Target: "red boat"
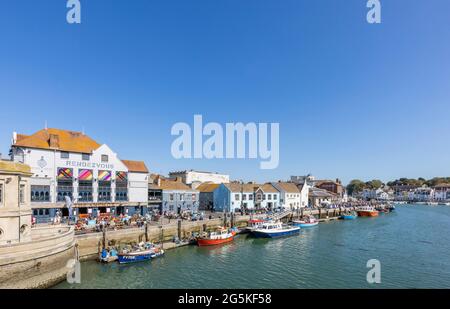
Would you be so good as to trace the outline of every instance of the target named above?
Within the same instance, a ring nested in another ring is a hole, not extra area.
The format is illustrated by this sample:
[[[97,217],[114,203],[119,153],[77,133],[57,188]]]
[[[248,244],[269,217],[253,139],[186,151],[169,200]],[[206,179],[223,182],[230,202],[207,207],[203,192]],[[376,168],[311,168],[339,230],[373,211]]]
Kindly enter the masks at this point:
[[[357,210],[357,212],[358,216],[363,217],[377,217],[379,214],[379,212],[372,207],[368,206],[364,206],[366,207],[359,207]]]
[[[204,236],[200,236],[197,240],[197,244],[200,246],[206,246],[217,245],[230,242],[233,241],[234,237],[236,233],[232,230],[231,232],[224,228],[220,228],[219,230],[213,232],[209,232],[208,234]]]

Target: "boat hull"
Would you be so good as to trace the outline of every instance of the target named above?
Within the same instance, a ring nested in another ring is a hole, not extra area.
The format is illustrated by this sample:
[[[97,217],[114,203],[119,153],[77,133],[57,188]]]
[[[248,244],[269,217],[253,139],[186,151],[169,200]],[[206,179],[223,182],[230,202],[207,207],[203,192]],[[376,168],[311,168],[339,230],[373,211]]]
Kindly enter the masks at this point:
[[[253,236],[259,238],[275,238],[289,236],[297,234],[300,232],[300,229],[301,228],[297,227],[292,229],[279,231],[267,231],[253,230],[252,233]]]
[[[353,220],[357,218],[357,216],[355,215],[342,215],[340,218],[343,220]]]
[[[376,217],[380,214],[379,213],[378,211],[357,211],[358,215],[358,216],[363,217]]]
[[[214,239],[200,238],[197,240],[197,244],[200,246],[211,246],[218,245],[226,243],[233,241],[234,237],[234,235],[232,236],[227,238],[221,239]]]
[[[316,226],[320,223],[319,222],[309,223],[303,223],[301,222],[293,221],[293,225],[301,228],[307,228]]]
[[[137,254],[119,254],[118,256],[118,260],[120,264],[124,264],[131,263],[139,262],[149,260],[152,258],[152,253],[148,252],[149,253]]]

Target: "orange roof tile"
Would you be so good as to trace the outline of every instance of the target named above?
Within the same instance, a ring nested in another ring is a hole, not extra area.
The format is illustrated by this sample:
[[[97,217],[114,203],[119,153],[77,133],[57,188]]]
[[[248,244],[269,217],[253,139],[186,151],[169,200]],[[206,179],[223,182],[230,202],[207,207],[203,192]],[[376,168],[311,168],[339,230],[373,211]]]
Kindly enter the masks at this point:
[[[122,161],[128,169],[129,172],[148,173],[149,172],[145,164],[145,162],[141,161],[122,160]]]
[[[213,192],[220,184],[209,183],[207,182],[199,185],[196,189],[197,190],[200,192]]]
[[[279,187],[286,192],[291,193],[300,193],[300,191],[298,187],[294,183],[290,182],[279,182],[274,185],[280,186]]]
[[[259,190],[260,188],[263,192],[268,193],[277,193],[279,192],[273,185],[269,183],[266,183],[259,187]]]
[[[86,135],[80,132],[79,132],[50,128],[41,130],[31,135],[28,136],[18,133],[16,143],[12,146],[43,149],[47,149],[81,153],[92,153],[96,149],[100,147],[98,143]]]
[[[169,190],[188,191],[195,191],[188,186],[182,182],[180,181],[168,179],[161,179],[158,187],[163,190]]]

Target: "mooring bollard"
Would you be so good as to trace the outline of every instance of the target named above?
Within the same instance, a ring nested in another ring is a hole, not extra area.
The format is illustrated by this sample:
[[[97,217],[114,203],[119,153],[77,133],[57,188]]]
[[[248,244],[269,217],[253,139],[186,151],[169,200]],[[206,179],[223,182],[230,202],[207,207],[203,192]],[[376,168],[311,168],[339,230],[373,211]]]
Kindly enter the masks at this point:
[[[148,242],[148,237],[149,239],[148,234],[148,224],[146,220],[145,222],[145,241]]]
[[[179,240],[181,240],[181,220],[178,220],[177,229],[177,235]]]
[[[105,249],[106,245],[106,229],[105,225],[102,225],[102,249]]]

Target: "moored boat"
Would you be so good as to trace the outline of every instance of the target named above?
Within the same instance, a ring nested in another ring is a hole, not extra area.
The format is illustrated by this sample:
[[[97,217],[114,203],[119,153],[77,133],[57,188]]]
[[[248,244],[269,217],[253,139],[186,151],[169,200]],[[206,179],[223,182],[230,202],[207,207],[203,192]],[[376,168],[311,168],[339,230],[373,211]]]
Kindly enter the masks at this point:
[[[235,230],[231,231],[230,231],[222,227],[216,231],[210,232],[197,238],[197,244],[200,246],[208,246],[217,245],[230,242],[233,241],[234,237],[236,234]]]
[[[294,226],[284,225],[280,222],[264,222],[261,227],[256,229],[252,230],[252,234],[256,237],[267,238],[273,238],[293,235],[299,233],[300,229],[300,227]]]
[[[369,206],[358,207],[357,212],[358,216],[363,217],[377,217],[379,214],[379,212],[372,207],[370,206]]]
[[[351,211],[353,212],[346,213],[340,216],[340,219],[345,220],[353,220],[357,218],[357,213],[355,211]]]
[[[293,220],[293,225],[296,226],[303,228],[313,227],[318,225],[319,223],[319,222],[315,217],[311,216],[306,216],[305,219],[301,220]]]
[[[247,226],[245,230],[249,232],[250,232],[255,229],[260,228],[264,222],[266,222],[265,220],[259,219],[252,219],[248,221]]]
[[[163,250],[155,247],[152,243],[140,243],[139,245],[135,246],[131,249],[127,248],[121,251],[118,255],[118,260],[120,264],[132,263],[137,262],[149,260],[153,257],[159,256],[165,253]]]

